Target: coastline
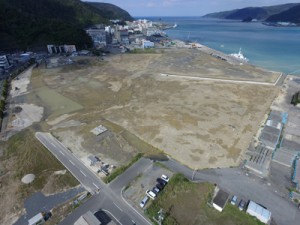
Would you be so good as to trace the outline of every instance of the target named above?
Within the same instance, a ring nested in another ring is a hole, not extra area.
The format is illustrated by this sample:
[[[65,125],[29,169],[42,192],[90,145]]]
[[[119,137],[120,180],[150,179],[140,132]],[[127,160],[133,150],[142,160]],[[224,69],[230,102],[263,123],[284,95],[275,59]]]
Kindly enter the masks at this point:
[[[286,74],[280,71],[270,70],[251,63],[240,60],[236,58],[218,50],[211,48],[198,42],[193,42],[187,43],[184,41],[177,39],[173,39],[169,37],[176,45],[177,48],[196,49],[201,51],[207,54],[225,61],[233,65],[248,65],[253,66],[253,67],[269,73],[280,73],[279,77],[282,74]]]

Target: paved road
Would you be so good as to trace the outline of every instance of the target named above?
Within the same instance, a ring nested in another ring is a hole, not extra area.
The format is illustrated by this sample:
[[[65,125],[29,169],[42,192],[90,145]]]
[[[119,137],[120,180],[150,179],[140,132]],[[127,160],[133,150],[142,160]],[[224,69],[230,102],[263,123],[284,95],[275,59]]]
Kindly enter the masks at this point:
[[[100,209],[107,212],[111,215],[117,224],[129,225],[136,224],[138,225],[151,224],[147,219],[122,198],[121,189],[135,178],[138,174],[146,169],[152,162],[146,159],[142,159],[132,165],[132,167],[112,182],[112,188],[106,184],[91,171],[78,159],[64,146],[55,138],[49,133],[43,133],[37,132],[36,135],[37,139],[65,166],[83,186],[87,190],[95,195],[88,201],[79,207],[70,215],[63,220],[60,224],[65,225],[73,224],[80,216],[88,211],[90,211],[94,213]]]
[[[245,200],[252,200],[265,206],[272,212],[272,216],[278,225],[284,225],[299,224],[300,218],[300,214],[299,210],[285,195],[278,192],[274,186],[270,186],[266,181],[256,177],[238,168],[218,169],[210,169],[199,171],[194,171],[182,165],[174,160],[170,159],[169,160],[160,162],[175,172],[181,173],[194,182],[208,182],[215,183],[223,189]]]
[[[104,183],[91,171],[77,158],[64,146],[55,138],[49,133],[43,133],[37,132],[35,136],[61,163],[65,166],[82,185],[84,188],[92,194],[94,194],[100,190],[104,185]]]
[[[40,192],[37,192],[33,194],[26,199],[24,203],[24,206],[26,210],[26,214],[19,218],[17,222],[14,223],[14,225],[23,225],[28,224],[28,220],[37,214],[42,211],[48,212],[49,211],[54,207],[60,204],[62,204],[69,201],[75,197],[75,196],[84,191],[86,191],[81,187],[79,188],[74,188],[65,192],[47,196]]]

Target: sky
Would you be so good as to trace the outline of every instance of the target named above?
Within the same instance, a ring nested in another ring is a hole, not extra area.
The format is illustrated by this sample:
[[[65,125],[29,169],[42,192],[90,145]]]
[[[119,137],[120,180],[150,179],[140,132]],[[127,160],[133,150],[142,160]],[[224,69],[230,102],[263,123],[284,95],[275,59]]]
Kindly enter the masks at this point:
[[[136,17],[147,16],[202,16],[208,13],[216,12],[247,7],[252,6],[267,6],[279,4],[290,3],[295,3],[300,2],[300,0],[87,0],[93,2],[102,2],[111,3],[116,5],[124,9],[129,12],[132,16]]]

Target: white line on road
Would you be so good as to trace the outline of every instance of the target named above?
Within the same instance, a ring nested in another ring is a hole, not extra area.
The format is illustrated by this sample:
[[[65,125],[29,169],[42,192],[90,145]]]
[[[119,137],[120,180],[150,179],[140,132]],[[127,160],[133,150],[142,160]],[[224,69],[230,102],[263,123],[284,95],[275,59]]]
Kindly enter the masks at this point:
[[[148,224],[152,225],[152,223],[151,223],[142,215],[130,204],[125,200],[123,196],[123,192],[125,188],[126,187],[123,187],[120,194],[121,194],[121,197],[123,201],[137,213],[140,217],[144,219],[144,222],[145,220]]]
[[[108,213],[121,225],[123,224],[109,211],[104,209],[102,209],[102,210],[107,213]]]
[[[55,144],[51,142],[51,145],[55,147],[57,146]]]
[[[94,182],[93,184],[98,190],[99,188]]]
[[[63,155],[66,155],[61,151],[59,152]]]
[[[113,202],[113,203],[119,210],[123,212],[123,211],[117,204]]]
[[[80,171],[86,178],[86,174],[82,171],[80,169]]]
[[[69,160],[71,164],[75,166],[74,162],[73,162],[70,160]]]

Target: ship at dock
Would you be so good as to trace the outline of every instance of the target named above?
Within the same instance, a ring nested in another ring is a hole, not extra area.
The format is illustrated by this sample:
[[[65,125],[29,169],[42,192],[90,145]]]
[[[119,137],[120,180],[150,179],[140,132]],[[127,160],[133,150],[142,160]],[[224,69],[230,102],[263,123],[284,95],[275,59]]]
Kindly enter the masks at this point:
[[[245,57],[242,53],[241,47],[238,53],[233,53],[229,55],[239,60],[240,61],[244,62],[248,62],[249,60],[249,59]]]

